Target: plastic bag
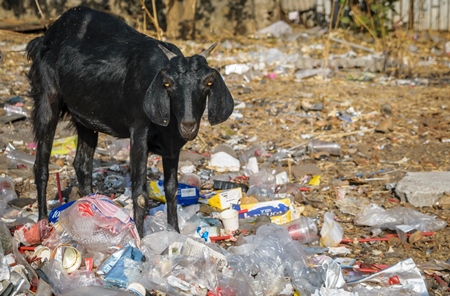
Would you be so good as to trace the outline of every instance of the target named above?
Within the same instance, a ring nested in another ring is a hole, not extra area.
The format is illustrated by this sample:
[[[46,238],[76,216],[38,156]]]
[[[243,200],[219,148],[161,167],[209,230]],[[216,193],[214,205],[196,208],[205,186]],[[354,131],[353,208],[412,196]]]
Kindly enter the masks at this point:
[[[144,237],[141,242],[142,248],[140,249],[144,250],[149,251],[146,255],[158,255],[168,248],[172,243],[177,242],[184,243],[186,237],[174,231],[166,231],[161,231],[149,234]]]
[[[94,286],[89,286],[85,287],[80,287],[63,294],[63,296],[70,296],[89,295],[93,295],[112,296],[134,296],[136,295],[132,292],[120,290],[115,289],[115,290],[102,287]]]
[[[133,220],[123,210],[112,203],[107,197],[100,195],[92,195],[78,200],[72,205],[60,213],[59,223],[70,236],[89,251],[101,251],[111,253],[133,240],[135,245],[139,246],[140,240]]]
[[[52,227],[48,225],[48,220],[44,219],[34,223],[27,223],[19,228],[14,233],[14,237],[18,239],[20,242],[26,246],[36,245],[42,242],[42,240],[48,237],[52,231]]]
[[[357,214],[354,221],[355,225],[361,225],[384,228],[388,228],[395,231],[395,226],[400,225],[409,225],[416,229],[424,232],[431,231],[437,231],[443,228],[448,224],[445,221],[436,219],[436,217],[424,214],[413,209],[402,207],[393,208],[386,210],[375,204],[370,204]]]
[[[44,269],[48,278],[53,291],[55,295],[62,295],[68,293],[68,295],[88,295],[86,294],[73,294],[72,290],[79,291],[79,289],[84,290],[80,287],[85,287],[89,290],[88,286],[91,287],[96,286],[100,286],[100,282],[97,281],[94,271],[79,270],[69,275],[66,270],[62,265],[62,263],[54,259],[51,259]],[[104,295],[109,295],[107,294],[101,294]]]
[[[342,240],[344,231],[343,230],[342,226],[339,225],[338,222],[334,221],[335,214],[328,212],[324,214],[324,222],[322,228],[320,232],[321,236],[320,242],[322,246],[331,247],[335,247],[339,245],[339,244]]]

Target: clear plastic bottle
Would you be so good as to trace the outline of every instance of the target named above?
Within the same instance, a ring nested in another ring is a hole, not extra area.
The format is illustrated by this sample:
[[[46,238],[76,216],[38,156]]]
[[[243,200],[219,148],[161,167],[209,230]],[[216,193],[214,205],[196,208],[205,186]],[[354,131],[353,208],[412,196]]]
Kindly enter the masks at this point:
[[[341,148],[340,144],[333,142],[323,141],[321,140],[311,139],[308,144],[308,149],[310,153],[321,152],[325,152],[330,154],[331,155],[340,156],[341,154]]]

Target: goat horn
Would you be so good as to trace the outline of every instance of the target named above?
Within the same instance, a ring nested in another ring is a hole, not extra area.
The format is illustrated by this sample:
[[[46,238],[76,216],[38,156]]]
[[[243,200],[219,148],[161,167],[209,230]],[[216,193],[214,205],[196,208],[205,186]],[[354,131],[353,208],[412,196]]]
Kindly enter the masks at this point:
[[[204,57],[206,59],[212,51],[217,45],[219,43],[215,42],[217,43],[212,44],[209,48],[203,51],[198,55],[200,55]]]
[[[159,48],[162,50],[169,60],[170,60],[175,57],[177,56],[177,55],[169,50],[165,47],[160,44],[158,44]]]

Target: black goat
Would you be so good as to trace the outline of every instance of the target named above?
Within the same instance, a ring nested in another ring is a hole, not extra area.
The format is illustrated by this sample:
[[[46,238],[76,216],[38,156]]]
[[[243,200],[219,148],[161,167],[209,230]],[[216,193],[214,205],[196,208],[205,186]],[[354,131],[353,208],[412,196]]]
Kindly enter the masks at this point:
[[[213,125],[225,121],[233,111],[233,99],[219,72],[209,67],[206,58],[214,48],[216,44],[199,54],[185,58],[175,45],[150,38],[136,31],[114,16],[84,7],[77,7],[67,11],[48,29],[44,36],[33,39],[27,46],[28,57],[33,61],[29,74],[34,102],[32,116],[35,137],[38,144],[34,170],[39,206],[39,219],[47,218],[46,191],[49,174],[48,163],[58,120],[69,112],[79,135],[74,165],[81,192],[84,196],[92,192],[93,155],[98,141],[98,132],[121,138],[130,138],[130,160],[134,217],[139,234],[143,235],[143,221],[148,205],[146,176],[148,152],[152,152],[162,156],[164,175],[164,186],[167,203],[168,222],[179,232],[176,195],[178,186],[177,173],[180,149],[189,141],[196,138],[208,96],[208,121]]]

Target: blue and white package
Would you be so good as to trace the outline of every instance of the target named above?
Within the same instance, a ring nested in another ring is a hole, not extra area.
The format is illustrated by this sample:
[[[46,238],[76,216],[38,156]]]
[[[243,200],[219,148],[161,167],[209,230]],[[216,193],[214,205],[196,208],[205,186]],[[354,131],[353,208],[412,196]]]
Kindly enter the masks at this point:
[[[56,223],[58,220],[61,212],[65,210],[71,206],[75,201],[71,201],[71,202],[66,203],[59,206],[52,210],[49,215],[49,222],[52,223]]]

